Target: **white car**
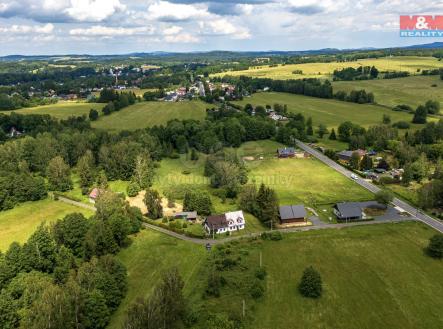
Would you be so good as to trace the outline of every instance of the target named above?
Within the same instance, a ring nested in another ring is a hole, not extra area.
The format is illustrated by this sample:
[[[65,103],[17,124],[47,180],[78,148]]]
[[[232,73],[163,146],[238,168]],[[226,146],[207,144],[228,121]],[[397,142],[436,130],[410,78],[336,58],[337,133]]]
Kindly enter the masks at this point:
[[[355,180],[358,180],[358,176],[355,174],[351,174],[351,178]]]

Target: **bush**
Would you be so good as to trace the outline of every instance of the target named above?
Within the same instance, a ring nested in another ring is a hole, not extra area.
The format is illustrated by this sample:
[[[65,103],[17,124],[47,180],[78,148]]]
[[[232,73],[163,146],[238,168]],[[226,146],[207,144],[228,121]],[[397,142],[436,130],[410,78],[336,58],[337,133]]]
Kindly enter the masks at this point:
[[[319,298],[322,293],[322,281],[319,272],[315,270],[312,265],[304,270],[299,286],[299,291],[304,297],[315,298]]]
[[[394,177],[387,176],[382,176],[381,178],[380,176],[379,183],[383,185],[393,184],[397,182],[398,181],[393,178]]]
[[[257,299],[263,296],[265,290],[261,282],[257,280],[255,280],[252,284],[250,288],[249,292],[252,298]]]
[[[430,238],[429,243],[429,244],[426,249],[427,254],[432,257],[438,259],[442,259],[443,257],[443,234],[437,234]]]
[[[264,240],[268,240],[277,241],[282,240],[283,236],[282,236],[281,232],[277,231],[274,231],[270,232],[264,232],[261,234],[261,238]]]
[[[387,205],[392,202],[393,198],[393,194],[391,192],[383,190],[381,190],[375,194],[375,199],[378,203],[382,204]]]
[[[224,286],[226,283],[226,279],[218,273],[214,271],[212,271],[209,276],[208,279],[207,286],[205,291],[206,295],[215,297],[219,297],[220,295],[220,288]]]
[[[261,267],[259,268],[255,271],[255,277],[261,280],[264,280],[267,274],[266,270],[264,269],[266,268]]]
[[[184,175],[188,175],[192,173],[191,172],[187,170],[186,170],[182,171],[183,176]]]
[[[408,129],[410,128],[410,124],[408,122],[404,121],[400,121],[395,123],[394,122],[393,127],[400,129]]]
[[[130,182],[128,186],[127,187],[127,194],[129,197],[133,197],[137,196],[140,191],[140,186],[135,182]]]

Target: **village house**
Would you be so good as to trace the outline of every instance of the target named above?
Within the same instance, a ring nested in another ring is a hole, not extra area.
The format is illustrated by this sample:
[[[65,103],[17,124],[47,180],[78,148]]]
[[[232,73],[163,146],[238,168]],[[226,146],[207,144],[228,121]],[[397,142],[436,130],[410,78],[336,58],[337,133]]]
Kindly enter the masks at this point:
[[[358,203],[354,202],[341,202],[343,203],[338,203],[334,206],[333,211],[336,216],[338,220],[346,221],[357,220],[361,220],[365,218],[365,215],[362,209]]]
[[[93,188],[89,195],[89,202],[95,204],[102,191],[98,188]]]
[[[269,118],[275,121],[283,121],[287,120],[287,117],[281,115],[276,113],[277,112],[272,111],[270,112],[269,113]]]
[[[281,148],[277,149],[277,154],[278,158],[293,158],[295,155],[295,149],[291,147],[284,147],[286,148]]]
[[[365,150],[357,149],[359,150],[350,151],[352,150],[342,151],[337,153],[337,156],[340,161],[348,163],[351,159],[353,154],[356,153],[358,153],[360,157],[360,161],[367,153]]]
[[[280,220],[282,224],[294,223],[305,222],[307,221],[307,213],[305,207],[302,205],[293,205],[289,206],[283,206],[279,207],[279,212]]]
[[[208,234],[214,233],[219,234],[227,232],[231,232],[244,229],[245,227],[245,221],[243,212],[241,211],[236,211],[225,213],[226,214],[208,216],[204,223],[204,227]]]
[[[20,137],[18,136],[22,135],[22,131],[21,133],[18,129],[15,128],[17,127],[13,127],[10,129],[9,136],[11,138]]]

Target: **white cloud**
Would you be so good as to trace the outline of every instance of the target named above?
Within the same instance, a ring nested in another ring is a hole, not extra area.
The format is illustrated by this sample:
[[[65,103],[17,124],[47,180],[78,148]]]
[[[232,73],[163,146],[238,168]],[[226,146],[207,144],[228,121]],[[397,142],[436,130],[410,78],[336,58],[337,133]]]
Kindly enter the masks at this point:
[[[196,43],[200,42],[200,39],[197,37],[191,34],[187,33],[181,33],[183,34],[175,35],[169,35],[165,36],[164,41],[166,41],[168,43]]]
[[[200,22],[200,26],[205,32],[205,34],[210,34],[230,36],[235,39],[246,39],[251,37],[250,33],[247,29],[238,26],[230,22],[226,19],[222,18],[221,19],[211,20],[204,22]]]
[[[50,23],[49,23],[45,25],[13,25],[5,27],[0,27],[0,33],[21,34],[37,33],[38,34],[48,34],[52,33],[54,29],[54,25]]]
[[[88,28],[81,28],[71,29],[68,33],[72,36],[107,36],[111,37],[116,36],[126,36],[137,35],[152,34],[154,30],[152,27],[133,27],[129,28],[121,27],[111,27],[96,25],[97,26],[92,26]]]
[[[148,6],[148,18],[152,19],[170,21],[186,21],[186,20],[202,18],[210,16],[210,14],[206,5],[190,4],[181,4],[171,3],[167,1],[156,1]]]
[[[66,13],[72,18],[79,21],[92,21],[96,22],[101,21],[107,18],[117,12],[124,10],[127,6],[122,5],[119,0],[70,0],[70,6],[63,11]],[[50,0],[51,3],[56,1]]]
[[[163,30],[163,35],[174,35],[180,33],[183,29],[182,27],[178,26],[172,26]]]

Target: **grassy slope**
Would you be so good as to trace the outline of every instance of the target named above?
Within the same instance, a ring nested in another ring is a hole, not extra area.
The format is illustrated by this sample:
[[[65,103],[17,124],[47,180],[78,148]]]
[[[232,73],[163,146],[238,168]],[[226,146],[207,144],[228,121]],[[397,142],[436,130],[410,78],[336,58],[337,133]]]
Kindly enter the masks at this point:
[[[64,102],[62,101],[55,104],[41,106],[29,108],[25,108],[13,111],[20,114],[48,114],[56,118],[61,119],[66,119],[71,116],[80,116],[84,115],[88,116],[90,109],[93,108],[100,112],[101,114],[101,110],[105,104],[94,103],[78,102]]]
[[[255,105],[272,105],[276,103],[287,104],[289,111],[295,113],[301,113],[307,117],[311,116],[315,126],[322,123],[328,126],[329,128],[336,127],[341,123],[345,121],[351,121],[366,127],[380,123],[384,114],[390,115],[392,122],[403,120],[409,122],[412,120],[412,115],[407,113],[397,112],[375,105],[358,104],[328,99],[324,99],[284,93],[278,93],[272,92],[270,93],[257,93],[250,97],[243,99],[239,104],[244,105],[248,103]]]
[[[177,119],[181,120],[188,119],[203,120],[206,114],[205,110],[207,106],[206,104],[200,101],[188,101],[175,103],[167,102],[141,102],[126,108],[107,116],[101,116],[99,120],[92,123],[92,126],[95,128],[118,131],[121,130],[134,130],[149,127],[156,125],[165,124],[168,120]]]
[[[336,230],[320,231],[291,235],[279,243],[265,242],[263,248],[263,261],[268,271],[268,284],[266,296],[255,312],[255,322],[249,327],[262,329],[273,328],[410,328],[441,328],[443,324],[443,316],[440,310],[443,306],[443,267],[441,263],[424,255],[423,251],[428,239],[435,231],[418,223],[376,225]],[[324,284],[324,296],[318,300],[303,299],[297,292],[297,284],[304,268],[310,265],[316,267],[321,273]]]
[[[372,194],[353,182],[323,164],[316,159],[270,159],[266,161],[258,161],[248,164],[251,169],[249,176],[250,181],[254,181],[259,184],[262,182],[276,190],[281,205],[287,204],[309,203],[311,196],[315,197],[315,201],[321,203],[331,203],[339,201],[360,200],[369,200],[373,198]]]
[[[391,107],[400,104],[408,104],[414,108],[423,103],[429,99],[441,101],[439,102],[443,108],[443,80],[440,79],[440,76],[414,76],[404,78],[360,81],[345,81],[333,82],[334,91],[343,90],[348,92],[354,89],[364,89],[369,92],[373,92],[377,103]],[[435,84],[437,87],[430,87]]]
[[[226,72],[215,74],[215,76],[221,76],[226,75],[239,76],[244,75],[254,77],[278,79],[294,79],[314,77],[321,78],[329,78],[334,70],[348,67],[371,66],[375,66],[381,71],[408,71],[412,74],[416,73],[417,69],[429,69],[443,67],[443,63],[432,57],[424,57],[407,56],[403,57],[399,57],[372,59],[364,59],[353,62],[314,63],[281,65],[274,67],[265,66],[259,67],[251,67],[249,70]],[[302,70],[304,74],[293,74],[293,70]]]
[[[440,311],[443,306],[443,267],[441,263],[424,255],[423,250],[434,231],[420,223],[409,223],[372,225],[335,230],[326,230],[294,233],[285,235],[283,240],[278,242],[268,241],[252,244],[246,240],[236,247],[248,250],[242,257],[250,268],[257,266],[260,252],[268,273],[266,293],[253,310],[246,304],[248,318],[255,319],[246,328],[266,329],[307,328],[411,328],[442,328],[443,316]],[[199,269],[205,265],[203,247],[176,240],[150,231],[143,231],[135,238],[132,245],[117,256],[128,267],[129,289],[127,296],[112,320],[109,329],[120,328],[128,305],[139,296],[148,296],[159,281],[161,272],[174,265],[178,267],[185,281],[185,295],[196,298],[204,287],[204,278],[198,277]],[[318,300],[303,299],[296,289],[303,269],[312,264],[321,273],[324,285],[324,295]],[[215,311],[226,307],[217,307],[217,303],[239,301],[238,308],[242,306],[237,291],[225,291],[219,299],[212,299],[206,303]],[[226,300],[230,292],[234,298]]]
[[[13,241],[24,243],[27,239],[42,222],[50,222],[62,218],[69,213],[80,212],[88,216],[92,215],[92,212],[75,206],[47,199],[42,201],[28,202],[24,203],[10,210],[0,212],[0,250],[5,251]]]
[[[185,282],[185,290],[190,288],[189,283],[190,279],[200,266],[206,252],[203,246],[196,245],[169,237],[155,232],[145,230],[134,237],[132,245],[119,253],[118,258],[124,263],[128,270],[129,288],[127,294],[120,307],[114,315],[108,328],[111,329],[120,329],[128,306],[139,297],[147,297],[152,291],[155,286],[160,280],[162,272],[174,266],[177,266]]]

